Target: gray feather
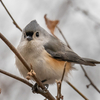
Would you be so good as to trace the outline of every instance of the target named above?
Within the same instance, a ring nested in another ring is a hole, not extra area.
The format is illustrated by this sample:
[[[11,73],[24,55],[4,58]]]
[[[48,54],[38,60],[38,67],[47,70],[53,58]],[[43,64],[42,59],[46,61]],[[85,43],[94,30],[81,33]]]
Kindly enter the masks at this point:
[[[95,64],[99,64],[100,62],[98,62],[98,61],[86,58],[82,58],[79,56],[64,44],[59,40],[55,37],[51,36],[51,40],[50,38],[51,41],[47,41],[49,42],[45,44],[44,47],[47,52],[54,58],[58,60],[66,61],[75,63],[80,64],[88,65],[93,66],[95,66]]]
[[[97,61],[93,59],[87,58],[82,58],[83,60],[93,64],[95,65],[96,64],[100,64],[100,61]]]
[[[28,32],[33,31],[33,32],[37,31],[37,28],[38,30],[40,26],[39,25],[36,20],[34,20],[30,22],[24,29],[25,32]]]

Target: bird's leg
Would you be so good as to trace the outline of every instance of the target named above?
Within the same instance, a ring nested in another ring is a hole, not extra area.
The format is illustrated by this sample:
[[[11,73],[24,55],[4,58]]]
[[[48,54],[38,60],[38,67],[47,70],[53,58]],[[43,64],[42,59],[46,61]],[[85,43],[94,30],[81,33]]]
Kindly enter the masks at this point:
[[[44,84],[44,85],[46,88],[44,91],[41,87],[40,88],[36,82],[35,85],[32,86],[32,92],[35,93],[40,93],[38,92],[42,93],[46,93],[47,88],[48,90],[49,85],[48,84]],[[44,81],[40,81],[43,83],[48,80],[42,80]]]

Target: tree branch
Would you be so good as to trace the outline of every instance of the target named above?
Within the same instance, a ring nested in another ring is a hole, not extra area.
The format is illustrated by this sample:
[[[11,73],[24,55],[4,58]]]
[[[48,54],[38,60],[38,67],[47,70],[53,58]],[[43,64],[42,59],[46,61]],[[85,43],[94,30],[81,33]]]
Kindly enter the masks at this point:
[[[62,82],[64,78],[66,67],[67,62],[65,62],[63,71],[62,76],[60,81],[57,81],[57,98],[56,96],[57,100],[58,100],[62,99],[63,100],[63,96],[62,96],[61,92],[61,88]]]
[[[0,73],[4,74],[17,80],[22,82],[31,87],[33,86],[33,85],[24,79],[21,78],[12,74],[7,72],[0,69]]]
[[[82,96],[85,100],[90,100],[87,98],[77,89],[68,81],[66,81],[76,92]]]
[[[55,27],[59,30],[59,31],[66,43],[69,48],[71,48],[64,35],[58,26]]]
[[[29,72],[30,71],[30,67],[26,62],[23,57],[22,57],[11,43],[0,33],[0,37],[5,43],[15,54],[26,68]],[[36,82],[37,82],[38,86],[39,86],[44,90],[46,90],[46,93],[45,94],[49,97],[47,98],[51,100],[55,100],[55,99],[45,87],[39,79],[34,75],[33,77]]]
[[[66,69],[67,62],[65,62],[63,72],[61,80],[61,83],[63,81]]]
[[[86,72],[82,65],[80,65],[85,75],[85,77],[89,80],[90,84],[88,85],[92,85],[100,94],[100,90],[95,86],[93,82],[89,77]],[[88,86],[87,87],[88,89]]]
[[[21,31],[23,30],[18,26],[18,25],[14,19],[11,15],[10,13],[2,1],[3,0],[0,0],[1,2],[1,3],[10,17],[12,20],[14,25]]]
[[[0,73],[4,74],[19,81],[31,87],[34,85],[24,79],[12,74],[7,72],[0,69]],[[48,95],[42,92],[38,91],[36,92],[42,95],[47,98],[48,98]],[[0,90],[0,92],[1,92],[1,91]]]

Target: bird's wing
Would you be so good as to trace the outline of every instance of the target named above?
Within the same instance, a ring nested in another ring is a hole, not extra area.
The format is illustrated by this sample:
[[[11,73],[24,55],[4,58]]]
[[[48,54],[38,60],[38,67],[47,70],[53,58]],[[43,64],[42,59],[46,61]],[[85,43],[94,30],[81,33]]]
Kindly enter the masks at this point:
[[[66,61],[75,63],[87,65],[93,66],[96,65],[90,62],[91,61],[87,62],[87,61],[83,59],[70,49],[60,41],[56,39],[56,40],[49,41],[49,42],[44,45],[45,50],[52,56],[50,57],[52,57],[58,60]]]

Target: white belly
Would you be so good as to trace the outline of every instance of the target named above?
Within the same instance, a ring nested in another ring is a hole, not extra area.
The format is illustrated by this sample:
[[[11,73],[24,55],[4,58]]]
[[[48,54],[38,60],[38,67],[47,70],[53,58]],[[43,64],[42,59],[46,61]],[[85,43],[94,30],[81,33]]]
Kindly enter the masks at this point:
[[[24,58],[29,65],[31,64],[34,71],[35,71],[36,75],[42,82],[42,80],[46,80],[48,81],[44,83],[50,84],[54,83],[56,79],[59,80],[57,79],[61,79],[62,74],[64,66],[64,63],[66,62],[62,61],[58,61],[50,57],[50,55],[48,55],[48,54],[43,48],[39,48],[36,50],[35,48],[34,50],[29,48],[29,50],[28,50],[24,48],[28,48],[29,47],[24,47],[22,45],[20,49],[18,46],[18,50]],[[16,65],[19,71],[23,76],[24,77],[26,77],[28,72],[28,71],[18,59],[16,56]],[[71,64],[69,62],[66,67],[66,76],[67,78],[67,74],[71,68]],[[24,50],[24,53],[23,51]]]

